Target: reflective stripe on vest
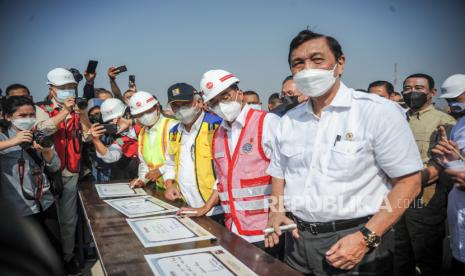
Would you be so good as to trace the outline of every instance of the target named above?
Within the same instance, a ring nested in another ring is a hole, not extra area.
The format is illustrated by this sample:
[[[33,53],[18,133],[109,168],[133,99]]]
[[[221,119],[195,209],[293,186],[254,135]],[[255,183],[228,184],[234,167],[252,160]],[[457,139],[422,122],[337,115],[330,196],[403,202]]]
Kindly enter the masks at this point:
[[[216,167],[218,182],[218,191],[220,194],[221,203],[226,213],[226,227],[231,230],[232,221],[236,226],[239,234],[244,235],[263,235],[262,231],[266,226],[268,218],[268,201],[271,191],[270,176],[266,174],[266,170],[269,164],[269,160],[264,153],[262,146],[262,139],[263,123],[266,113],[261,111],[250,109],[247,114],[244,126],[241,132],[236,146],[232,155],[229,151],[229,147],[226,130],[222,127],[218,128],[213,139],[213,154]]]
[[[238,211],[266,211],[269,207],[270,202],[271,204],[271,198],[267,197],[262,199],[257,200],[237,201],[235,203],[235,210]],[[231,213],[230,209],[229,204],[222,204],[222,207],[224,211],[224,213]]]
[[[239,198],[254,197],[266,195],[271,195],[271,190],[272,186],[270,185],[262,185],[264,186],[260,186],[251,188],[244,188],[232,189],[232,196],[235,198]],[[228,199],[228,192],[222,192],[218,194],[220,195],[219,196],[222,201],[227,201]]]
[[[167,144],[166,138],[169,130],[168,127],[172,119],[161,117],[160,120],[155,127],[156,129],[151,131],[156,131],[155,135],[150,135],[150,130],[147,134],[146,128],[142,128],[138,136],[138,142],[139,150],[142,156],[148,167],[152,170],[156,169],[160,167],[164,164],[165,160],[165,152]],[[164,189],[164,182],[161,176],[156,182],[157,186]]]

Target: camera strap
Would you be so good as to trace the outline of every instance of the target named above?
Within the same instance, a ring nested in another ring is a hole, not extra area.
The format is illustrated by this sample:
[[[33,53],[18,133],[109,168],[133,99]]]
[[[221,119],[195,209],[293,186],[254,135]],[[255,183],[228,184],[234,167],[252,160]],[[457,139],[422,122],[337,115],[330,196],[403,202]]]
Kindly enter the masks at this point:
[[[21,188],[23,196],[28,200],[34,200],[38,201],[42,197],[44,188],[44,179],[43,175],[44,167],[43,163],[31,147],[25,150],[21,148],[21,155],[18,161],[18,174]],[[34,176],[36,184],[35,195],[31,196],[24,188],[25,163],[24,154],[24,150],[30,156],[39,167],[32,168],[30,165],[31,170],[31,174]]]
[[[36,191],[34,196],[31,196],[24,188],[23,183],[24,185],[25,167],[24,150],[25,149],[21,148],[21,155],[18,161],[18,176],[20,181],[20,185],[22,193],[25,199],[30,200],[35,200],[38,204],[41,209],[42,207],[39,201],[43,194],[44,184],[43,174],[42,174],[44,167],[44,163],[34,150],[30,147],[26,149],[27,153],[34,161],[39,167],[41,169],[33,169],[32,174],[36,179]],[[5,128],[3,132],[7,138],[10,138],[8,131],[9,130]]]

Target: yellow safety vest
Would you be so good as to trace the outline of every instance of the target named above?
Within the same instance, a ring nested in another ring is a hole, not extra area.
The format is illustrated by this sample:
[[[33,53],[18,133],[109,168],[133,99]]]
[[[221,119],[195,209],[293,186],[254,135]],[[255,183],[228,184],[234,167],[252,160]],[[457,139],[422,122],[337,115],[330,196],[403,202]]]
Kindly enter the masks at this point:
[[[169,149],[169,154],[175,156],[175,166],[176,182],[178,182],[179,163],[181,158],[195,158],[194,167],[195,165],[195,172],[197,187],[203,200],[206,202],[211,196],[216,178],[212,156],[212,142],[214,133],[221,123],[221,118],[206,112],[199,131],[195,140],[195,144],[193,148],[192,156],[181,156],[180,143],[182,135],[178,130],[179,124],[173,127],[170,133]]]
[[[156,127],[156,135],[151,137],[147,132],[146,127],[142,128],[138,136],[138,140],[139,150],[145,162],[151,170],[157,169],[163,165],[165,161],[165,155],[167,143],[166,139],[170,123],[173,119],[161,117]],[[162,176],[156,182],[157,187],[164,189],[164,181]]]

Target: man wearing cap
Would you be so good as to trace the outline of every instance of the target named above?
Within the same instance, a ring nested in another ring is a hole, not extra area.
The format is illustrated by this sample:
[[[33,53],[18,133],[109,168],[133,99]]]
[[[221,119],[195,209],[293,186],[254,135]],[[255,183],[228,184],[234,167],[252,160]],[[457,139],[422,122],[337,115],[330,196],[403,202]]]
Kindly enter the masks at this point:
[[[431,102],[436,93],[433,77],[425,74],[414,74],[407,77],[403,83],[403,96],[410,109],[407,113],[410,127],[412,131],[423,162],[422,179],[422,190],[420,194],[403,215],[395,227],[395,271],[397,275],[414,275],[416,267],[426,275],[440,275],[442,271],[442,242],[445,235],[445,228],[447,192],[444,182],[439,179],[439,168],[432,158],[431,150],[438,140],[437,127],[441,125],[445,127],[448,134],[455,123],[455,119],[443,112],[436,109]]]
[[[207,215],[223,223],[222,209],[219,205],[219,199],[215,183],[216,179],[212,157],[212,141],[214,132],[219,126],[222,120],[220,117],[203,111],[203,102],[202,98],[192,85],[184,83],[177,83],[168,88],[168,102],[176,117],[180,122],[173,127],[170,131],[169,145],[166,157],[164,178],[166,187],[165,194],[165,198],[172,200],[179,198],[183,198],[189,206],[181,209],[180,213],[187,211],[192,211],[196,213],[186,214],[188,216],[200,216]]]
[[[140,91],[134,94],[130,99],[129,104],[132,116],[143,126],[138,136],[138,154],[140,162],[138,170],[138,178],[131,181],[131,187],[144,187],[149,181],[156,184],[156,189],[160,190],[164,190],[164,181],[162,176],[164,172],[163,167],[169,139],[169,130],[176,124],[176,120],[164,117],[161,113],[160,106],[156,98],[148,92]]]
[[[439,145],[436,145],[432,151],[438,158],[434,159],[442,164],[445,169],[446,174],[451,178],[451,181],[454,185],[448,196],[447,217],[450,235],[450,245],[452,253],[451,275],[465,275],[465,162],[453,151],[458,150],[462,156],[465,155],[465,74],[454,74],[446,79],[442,85],[442,93],[441,98],[447,99],[452,115],[456,118],[460,118],[458,122],[451,131],[450,140],[444,137],[440,141]],[[447,136],[443,132],[440,136]]]
[[[254,109],[245,104],[243,92],[238,86],[239,80],[236,76],[224,70],[210,70],[203,75],[200,85],[204,93],[205,101],[211,111],[223,119],[222,123],[215,133],[212,144],[213,150],[213,159],[216,167],[217,187],[220,199],[225,215],[227,229],[239,235],[244,239],[264,249],[264,238],[263,231],[266,227],[267,222],[269,197],[271,193],[270,176],[265,172],[269,164],[269,159],[273,150],[273,142],[275,135],[275,127],[280,120],[277,115]],[[268,252],[274,255],[277,249]]]
[[[75,245],[75,235],[77,220],[77,183],[80,171],[81,151],[81,136],[85,141],[86,137],[85,134],[90,127],[90,123],[86,112],[75,107],[75,93],[77,84],[72,73],[66,69],[62,68],[57,68],[52,70],[47,74],[49,89],[49,96],[52,100],[47,102],[38,103],[41,109],[47,114],[46,118],[39,118],[38,121],[44,121],[50,118],[54,120],[56,128],[52,136],[55,149],[60,159],[64,188],[62,196],[58,201],[58,210],[65,263],[65,267],[68,273],[74,275],[78,275],[81,273],[73,253]]]
[[[137,177],[138,157],[138,143],[137,138],[141,128],[139,125],[130,126],[130,120],[123,118],[127,108],[121,100],[115,98],[111,98],[104,101],[100,107],[102,123],[112,124],[119,129],[117,133],[112,134],[114,142],[109,145],[104,143],[101,138],[106,131],[102,125],[96,122],[94,124],[90,130],[92,137],[92,141],[95,147],[97,157],[107,164],[112,164],[112,179],[132,179]],[[119,127],[124,124],[124,128]]]
[[[285,260],[290,266],[305,274],[318,275],[392,275],[393,243],[394,234],[391,228],[406,208],[398,205],[398,201],[409,203],[419,192],[421,161],[414,139],[403,114],[393,102],[371,94],[359,92],[345,86],[340,77],[344,73],[345,57],[339,43],[335,38],[304,29],[294,37],[290,44],[288,58],[289,66],[297,88],[305,95],[310,97],[309,101],[287,112],[278,124],[273,155],[267,172],[272,176],[272,202],[270,207],[268,227],[272,227],[275,231],[266,235],[266,246],[275,246],[283,232],[279,226],[296,224],[297,228],[287,233],[288,238],[294,238],[289,247],[286,239]]]

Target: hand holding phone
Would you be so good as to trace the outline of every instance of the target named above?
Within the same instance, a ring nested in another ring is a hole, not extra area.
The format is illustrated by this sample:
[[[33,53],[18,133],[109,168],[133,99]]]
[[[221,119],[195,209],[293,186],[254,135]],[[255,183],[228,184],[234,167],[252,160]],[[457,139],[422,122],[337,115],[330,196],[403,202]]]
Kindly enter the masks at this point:
[[[135,75],[129,75],[129,82],[128,87],[131,88],[135,87]]]
[[[127,70],[127,67],[124,65],[118,67],[114,70],[118,73],[117,74],[124,72],[128,71]]]
[[[94,60],[89,60],[88,65],[86,71],[89,74],[94,74],[98,63],[98,61]]]
[[[105,130],[105,134],[116,134],[118,130],[117,125],[115,124],[103,124],[101,125]]]

